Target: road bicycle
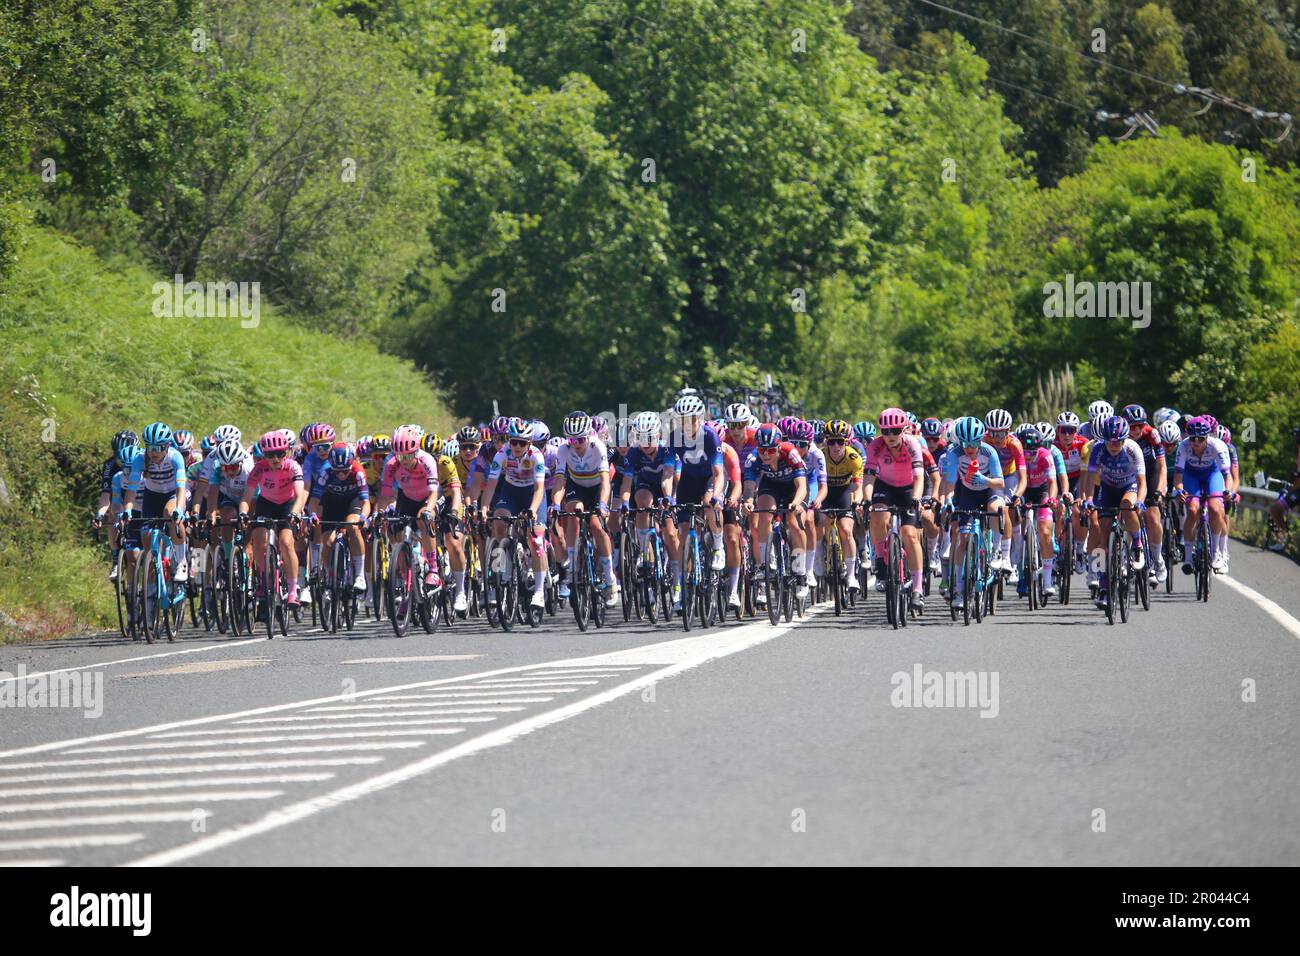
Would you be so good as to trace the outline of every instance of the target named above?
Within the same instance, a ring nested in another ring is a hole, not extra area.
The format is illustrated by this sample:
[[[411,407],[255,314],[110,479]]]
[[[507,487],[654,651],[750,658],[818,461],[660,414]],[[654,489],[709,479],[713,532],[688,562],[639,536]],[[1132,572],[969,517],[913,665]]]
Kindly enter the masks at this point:
[[[139,528],[142,536],[149,535],[149,545],[144,551],[142,569],[137,562],[135,607],[141,610],[141,622],[146,643],[151,644],[164,635],[169,642],[174,642],[183,614],[184,590],[176,586],[174,579],[176,557],[173,543],[169,534],[160,532],[168,525],[183,526],[185,522],[184,514],[174,514],[168,517],[145,519],[131,519],[130,523]]]
[[[832,599],[836,616],[841,616],[845,607],[852,607],[854,603],[853,592],[847,585],[846,563],[839,531],[839,519],[848,516],[856,519],[857,511],[856,507],[846,509],[824,509],[818,512],[829,519],[826,529],[825,540],[825,559],[829,591]]]
[[[532,627],[539,627],[544,612],[543,608],[533,606],[525,597],[531,598],[531,592],[538,586],[546,587],[545,575],[534,580],[531,586],[527,583],[534,574],[530,567],[530,547],[535,521],[530,511],[524,511],[508,519],[495,519],[509,522],[506,536],[498,541],[489,541],[486,592],[489,596],[488,611],[489,622],[509,632],[516,623],[526,621]]]
[[[1106,591],[1105,611],[1108,624],[1113,625],[1117,614],[1122,623],[1128,623],[1130,598],[1138,585],[1134,579],[1140,578],[1145,584],[1146,571],[1137,572],[1132,567],[1132,551],[1128,532],[1119,519],[1120,515],[1135,512],[1139,512],[1139,524],[1141,507],[1128,507],[1094,508],[1099,519],[1110,518],[1110,526],[1107,541],[1105,593]]]
[[[900,511],[897,506],[872,505],[869,510],[874,513],[887,513],[891,515],[890,526],[886,536],[885,549],[885,579],[886,615],[888,623],[895,629],[906,626],[908,615],[908,596],[907,573],[901,534]]]
[[[319,521],[314,523],[325,532],[334,531],[323,571],[318,575],[317,596],[321,628],[326,632],[337,633],[341,624],[348,632],[354,629],[357,613],[357,593],[353,586],[356,574],[354,558],[348,545],[347,535],[341,532],[350,527],[361,527],[357,522],[337,521]]]
[[[1062,514],[1062,528],[1056,537],[1057,551],[1054,557],[1054,576],[1058,590],[1058,600],[1061,605],[1069,605],[1072,579],[1074,572],[1074,523],[1073,518],[1074,500],[1063,501]]]
[[[696,614],[704,627],[710,627],[718,617],[720,596],[722,592],[720,572],[713,570],[710,557],[716,542],[704,522],[703,512],[707,509],[716,510],[716,504],[706,506],[695,502],[677,505],[677,519],[680,523],[683,517],[689,518],[688,529],[681,543],[681,613],[684,630],[689,632]]]
[[[1002,575],[991,567],[992,550],[991,529],[986,523],[990,516],[987,511],[980,509],[954,509],[949,513],[955,520],[968,519],[968,529],[957,533],[967,537],[963,558],[962,605],[960,609],[950,603],[951,618],[955,622],[960,612],[964,625],[968,626],[972,617],[979,624],[985,615],[992,616],[996,611],[997,586]],[[956,555],[956,541],[954,540],[952,554]]]
[[[400,540],[392,546],[387,579],[385,583],[385,608],[396,637],[405,637],[413,618],[427,633],[434,633],[441,619],[443,607],[435,598],[442,585],[433,591],[426,590],[425,579],[428,568],[428,556],[424,554],[418,529],[421,522],[427,522],[427,518],[398,515],[382,515],[380,519],[381,535],[386,538],[395,533],[400,534]]]
[[[775,507],[767,509],[754,508],[753,514],[767,513],[772,515],[772,525],[768,543],[763,578],[763,590],[770,623],[776,626],[782,615],[787,623],[791,622],[795,613],[797,583],[791,568],[791,550],[784,522],[791,513],[788,507]]]
[[[650,515],[650,526],[642,544],[638,539],[637,547],[638,557],[634,573],[634,579],[639,595],[639,603],[650,623],[655,625],[661,616],[666,622],[672,617],[672,583],[668,571],[667,549],[661,537],[659,528],[662,516],[666,513],[663,507],[657,505],[645,508],[635,507],[627,509],[624,517],[644,513]]]
[[[300,516],[292,515],[287,519],[276,519],[256,516],[246,520],[246,527],[251,537],[253,529],[266,529],[262,570],[260,574],[260,595],[257,599],[258,610],[254,614],[254,620],[258,620],[263,613],[268,639],[273,639],[277,628],[284,638],[289,635],[288,578],[282,564],[278,539],[279,531],[290,527],[296,531],[301,523]]]
[[[1185,559],[1184,549],[1181,539],[1181,531],[1184,521],[1183,502],[1175,495],[1167,494],[1160,499],[1161,519],[1164,530],[1162,550],[1166,572],[1165,593],[1172,593],[1174,589],[1174,578],[1173,569],[1180,566]]]
[[[1029,610],[1036,610],[1047,605],[1046,584],[1043,574],[1044,561],[1041,554],[1036,515],[1040,508],[1052,506],[1052,501],[1031,505],[1021,500],[1016,506],[1021,526],[1023,543],[1018,586],[1019,593],[1027,599]],[[1056,538],[1053,534],[1054,548]]]
[[[605,599],[608,587],[599,577],[594,543],[590,528],[590,520],[594,515],[605,528],[604,516],[598,512],[594,513],[582,510],[550,512],[558,519],[577,518],[578,535],[570,568],[569,600],[580,631],[585,632],[590,621],[599,629],[604,626],[606,616]]]

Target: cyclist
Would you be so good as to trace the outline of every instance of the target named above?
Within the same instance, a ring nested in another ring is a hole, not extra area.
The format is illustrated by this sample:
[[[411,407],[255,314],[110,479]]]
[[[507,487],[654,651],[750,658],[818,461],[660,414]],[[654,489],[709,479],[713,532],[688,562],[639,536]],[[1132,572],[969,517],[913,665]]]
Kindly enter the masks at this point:
[[[1223,559],[1224,574],[1229,573],[1229,550],[1231,519],[1234,508],[1240,501],[1240,472],[1238,452],[1232,441],[1231,431],[1225,426],[1219,423],[1214,430],[1215,436],[1223,443],[1228,450],[1230,462],[1230,473],[1226,480],[1225,497],[1225,530],[1221,535],[1217,546]]]
[[[351,446],[345,442],[335,442],[328,451],[326,467],[317,467],[315,481],[310,492],[308,507],[314,519],[328,523],[345,522],[349,525],[346,529],[330,528],[325,531],[322,544],[327,548],[332,547],[334,535],[346,530],[348,548],[353,557],[354,579],[351,583],[353,590],[359,593],[364,592],[367,586],[361,529],[363,523],[370,515],[369,490],[364,469],[358,460]],[[336,586],[345,586],[347,582],[336,582]]]
[[[941,467],[939,463],[947,449],[944,423],[936,417],[927,417],[919,423],[919,434],[923,441],[923,463],[927,478],[925,493],[922,499],[920,510],[924,540],[924,554],[933,573],[939,573],[942,560],[948,557],[949,542],[947,529],[939,527],[936,499],[941,479]]]
[[[298,557],[292,528],[288,524],[278,525],[292,517],[300,517],[309,493],[303,482],[302,467],[291,455],[289,436],[282,429],[265,433],[258,442],[263,457],[252,468],[239,506],[240,520],[244,520],[255,503],[254,517],[276,521],[276,539],[288,589],[287,605],[291,607],[299,605],[298,584]],[[265,559],[267,528],[259,527],[253,530],[252,542],[254,561],[258,571],[257,598],[268,598],[264,585]]]
[[[755,432],[755,450],[746,462],[744,469],[744,504],[748,514],[755,509],[788,509],[795,518],[785,524],[791,551],[791,573],[795,575],[801,600],[809,593],[806,579],[797,570],[802,567],[805,542],[802,520],[806,506],[808,482],[806,465],[798,451],[790,442],[783,441],[781,432],[775,424],[763,423]],[[765,510],[757,516],[755,585],[761,584],[765,580],[768,567],[768,542],[770,538],[773,514]],[[766,604],[763,588],[756,588],[756,602],[761,605]]]
[[[825,424],[825,459],[827,492],[821,506],[827,510],[853,510],[861,503],[864,473],[864,463],[861,455],[848,444],[852,432],[847,420],[833,419]],[[854,522],[852,513],[835,517],[836,530],[844,557],[844,573],[846,582],[851,590],[858,591],[857,566],[858,554],[853,532]],[[818,521],[826,525],[831,519],[819,515]]]
[[[793,417],[789,424],[788,438],[804,459],[808,474],[808,487],[807,498],[809,510],[815,512],[822,504],[827,495],[825,456],[813,443],[814,429],[811,423]],[[815,568],[818,544],[817,525],[815,520],[804,529],[807,538],[804,556],[804,567],[795,571],[801,571],[810,579],[810,585],[816,582],[817,572]]]
[[[1211,531],[1212,569],[1219,574],[1227,568],[1217,547],[1221,535],[1226,535],[1227,527],[1223,504],[1223,496],[1231,471],[1230,457],[1226,446],[1212,434],[1213,427],[1205,416],[1196,416],[1186,422],[1188,436],[1178,446],[1172,491],[1187,503],[1187,511],[1183,531],[1184,559],[1182,566],[1183,574],[1191,574],[1194,570],[1191,559],[1194,552],[1192,541],[1203,505],[1208,511]]]
[[[925,482],[923,457],[919,440],[906,433],[909,422],[904,411],[898,408],[886,408],[879,416],[880,435],[868,446],[864,469],[864,497],[873,508],[870,514],[870,532],[876,559],[876,591],[884,591],[887,554],[885,544],[892,518],[887,511],[873,510],[878,506],[892,506],[897,508],[905,556],[911,569],[910,607],[921,608],[925,605],[922,590],[924,568],[919,532],[920,523],[917,508]]]
[[[394,506],[397,516],[416,519],[420,543],[427,563],[424,580],[425,589],[434,590],[441,586],[433,528],[439,490],[439,467],[434,458],[420,447],[422,433],[410,425],[401,425],[392,435],[392,454],[386,462],[382,473],[377,510],[391,512]],[[390,531],[390,537],[394,544],[401,540],[402,531],[394,526]]]
[[[679,472],[679,460],[670,448],[659,443],[662,427],[660,416],[653,411],[645,411],[634,417],[630,437],[633,443],[624,459],[620,496],[623,510],[627,510],[634,496],[637,508],[650,508],[653,504],[664,510],[674,504],[673,487]],[[668,520],[666,510],[660,520],[663,538],[669,556],[668,569],[670,579],[677,583],[679,576],[678,562],[674,556],[678,554],[677,526]],[[649,545],[651,523],[649,513],[637,513],[635,523],[643,564],[647,567],[650,560]],[[680,595],[680,584],[674,584],[674,602]]]
[[[698,504],[707,508],[706,521],[715,545],[711,555],[706,556],[714,572],[723,570],[725,563],[721,518],[716,505],[722,498],[726,478],[721,443],[712,429],[703,426],[705,406],[697,394],[685,394],[674,405],[675,417],[681,423],[670,451],[677,460],[675,486],[677,505]],[[677,511],[678,540],[685,538],[692,520],[685,512]],[[680,553],[678,559],[679,570],[674,589],[674,610],[680,610]]]
[[[1145,409],[1140,405],[1131,403],[1124,406],[1121,414],[1130,423],[1130,436],[1136,441],[1143,453],[1147,489],[1145,518],[1151,561],[1148,571],[1150,581],[1155,584],[1164,583],[1168,572],[1164,565],[1163,552],[1163,529],[1159,504],[1167,489],[1167,478],[1165,448],[1155,427],[1148,423]]]
[[[182,454],[172,443],[173,432],[164,422],[153,422],[142,431],[144,454],[132,458],[131,474],[122,480],[122,502],[124,511],[134,512],[137,491],[143,494],[140,517],[145,520],[185,514],[188,489],[186,468]],[[173,578],[177,583],[186,582],[188,575],[188,558],[184,525],[178,522],[173,524],[171,535],[175,548],[175,567]],[[141,535],[142,547],[147,547],[149,538]]]
[[[1049,597],[1056,593],[1053,577],[1053,511],[1059,491],[1057,462],[1060,451],[1053,452],[1037,424],[1030,424],[1017,431],[1025,450],[1026,464],[1023,498],[1025,505],[1031,509],[1042,565],[1044,592]],[[1022,594],[1033,583],[1021,580],[1020,586]]]
[[[142,450],[137,445],[138,438],[132,430],[122,430],[115,435],[112,442],[113,455],[101,466],[101,493],[91,525],[97,529],[102,526],[109,509],[113,505],[115,518],[120,512],[122,479],[117,476],[124,471],[129,476],[131,459]],[[110,522],[108,534],[110,549],[115,552],[119,545],[115,525]],[[108,578],[110,582],[116,581],[117,569],[115,561],[110,568]],[[118,485],[115,491],[114,482]]]
[[[992,498],[1002,500],[1003,506],[1016,504],[1020,498],[1017,493],[1025,465],[1023,448],[1018,439],[1011,435],[1012,417],[1009,411],[1002,409],[991,409],[984,418],[986,442],[997,451],[1005,484],[1003,488],[992,492]],[[1019,571],[1012,562],[1010,554],[1013,536],[1018,527],[1020,519],[1013,508],[1006,514],[1013,531],[1013,535],[1004,535],[1000,530],[994,530],[992,547],[994,554],[990,564],[993,569],[1008,572],[1010,581],[1016,583]]]
[[[229,523],[236,519],[253,465],[251,456],[243,447],[239,438],[230,438],[217,445],[212,454],[212,461],[216,470],[205,483],[206,512],[209,521],[214,527],[219,519]],[[218,537],[224,543],[232,542],[234,534],[234,528],[228,525],[220,527]],[[249,547],[247,540],[243,547]]]
[[[547,570],[545,549],[546,507],[545,489],[546,467],[543,454],[532,446],[533,423],[516,417],[507,420],[504,437],[509,446],[494,455],[488,475],[482,500],[489,501],[495,519],[492,533],[494,541],[501,542],[509,531],[505,520],[526,511],[533,515],[532,534],[529,538],[534,576],[531,603],[533,607],[545,607],[544,576]],[[500,418],[493,425],[495,440]],[[493,601],[495,596],[489,592],[488,600]]]
[[[1269,511],[1270,520],[1274,528],[1284,533],[1287,527],[1287,512],[1300,503],[1300,425],[1292,428],[1292,436],[1297,452],[1296,465],[1290,487],[1279,495],[1278,499],[1270,504]],[[1285,536],[1279,535],[1278,540],[1271,545],[1272,550],[1280,552],[1286,548]]]
[[[599,565],[599,572],[606,589],[605,602],[610,608],[619,602],[619,586],[613,571],[611,539],[598,519],[598,515],[608,515],[611,486],[608,452],[604,443],[594,436],[591,416],[580,410],[575,410],[565,417],[562,427],[565,442],[559,446],[556,461],[557,478],[552,495],[552,504],[559,509],[585,512]],[[578,518],[566,518],[564,535],[568,545],[568,566],[573,568],[578,537]],[[568,581],[563,581],[559,593],[562,598],[569,596]]]
[[[940,497],[951,495],[952,506],[958,510],[987,512],[990,525],[995,517],[1000,517],[1003,499],[993,496],[992,491],[1005,487],[998,451],[983,440],[987,430],[983,421],[972,416],[955,419],[952,425],[952,441],[946,454]],[[952,606],[959,609],[964,606],[964,556],[973,526],[969,518],[963,518],[959,526],[952,558]]]
[[[1140,572],[1144,569],[1145,557],[1141,543],[1139,511],[1147,496],[1146,473],[1142,450],[1130,436],[1129,421],[1114,414],[1100,418],[1094,427],[1098,437],[1094,442],[1088,458],[1089,488],[1095,487],[1095,495],[1083,503],[1086,510],[1117,508],[1123,509],[1123,522],[1130,535],[1131,547],[1130,562],[1133,569]],[[1098,580],[1097,607],[1104,610],[1108,603],[1108,573],[1104,569],[1108,566],[1103,560]],[[1110,526],[1115,518],[1108,516],[1098,521],[1098,541],[1102,552],[1108,555]]]

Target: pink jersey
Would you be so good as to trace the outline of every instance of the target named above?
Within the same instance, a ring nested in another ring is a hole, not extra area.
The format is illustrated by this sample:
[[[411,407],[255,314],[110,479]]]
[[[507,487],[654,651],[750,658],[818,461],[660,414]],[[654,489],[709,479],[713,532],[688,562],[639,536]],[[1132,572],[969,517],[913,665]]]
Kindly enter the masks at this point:
[[[263,499],[274,504],[283,504],[293,500],[303,483],[303,474],[301,465],[295,460],[287,456],[276,464],[265,458],[256,462],[249,476],[247,488],[258,491]]]
[[[424,502],[436,491],[438,484],[437,464],[433,457],[427,452],[420,450],[414,453],[410,466],[402,464],[397,454],[390,456],[385,463],[381,478],[381,497],[387,498],[392,496],[395,483],[406,498],[418,502]]]
[[[908,435],[902,435],[902,443],[897,452],[890,450],[883,436],[875,437],[868,447],[865,459],[865,470],[868,475],[875,474],[882,483],[897,487],[911,486],[916,476],[923,472],[923,455],[921,445],[915,437]]]
[[[1049,449],[1045,447],[1040,447],[1031,451],[1025,451],[1025,463],[1027,479],[1027,487],[1034,488],[1045,486],[1053,475],[1055,471],[1054,459]]]

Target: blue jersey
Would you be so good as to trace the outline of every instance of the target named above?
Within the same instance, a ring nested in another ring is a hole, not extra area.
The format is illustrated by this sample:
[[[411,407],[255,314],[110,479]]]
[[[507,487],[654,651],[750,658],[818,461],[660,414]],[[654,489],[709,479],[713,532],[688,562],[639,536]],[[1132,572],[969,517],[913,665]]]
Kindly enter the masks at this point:
[[[823,451],[814,445],[810,445],[803,453],[807,470],[807,476],[808,484],[807,497],[809,501],[813,501],[817,496],[819,489],[826,486],[827,478],[825,459]]]
[[[679,462],[678,474],[683,477],[708,478],[712,476],[713,468],[723,466],[722,444],[715,432],[711,428],[702,427],[695,437],[691,438],[681,435],[681,440],[671,448],[672,453],[676,456]]]
[[[1057,477],[1063,481],[1067,478],[1066,464],[1064,457],[1060,449],[1054,443],[1050,447]]]
[[[647,456],[640,447],[632,447],[625,457],[621,471],[623,477],[632,476],[634,486],[644,485],[658,488],[664,479],[681,475],[681,462],[671,449],[665,446],[659,446],[653,456]]]
[[[186,486],[187,479],[185,462],[181,452],[173,447],[167,449],[159,462],[149,462],[147,452],[143,452],[132,460],[130,475],[122,486],[127,490],[143,490],[156,493],[173,493]]]
[[[1089,473],[1099,475],[1101,482],[1112,487],[1129,489],[1137,487],[1138,475],[1145,477],[1145,465],[1142,451],[1133,439],[1125,438],[1118,452],[1113,453],[1108,450],[1106,441],[1097,441],[1091,448],[1088,467]]]
[[[950,483],[954,485],[960,480],[962,485],[973,490],[979,490],[968,476],[969,468],[972,461],[976,462],[976,474],[989,478],[999,478],[1003,477],[1000,457],[997,450],[987,442],[981,442],[974,457],[968,456],[958,443],[953,443],[944,455],[943,476]]]

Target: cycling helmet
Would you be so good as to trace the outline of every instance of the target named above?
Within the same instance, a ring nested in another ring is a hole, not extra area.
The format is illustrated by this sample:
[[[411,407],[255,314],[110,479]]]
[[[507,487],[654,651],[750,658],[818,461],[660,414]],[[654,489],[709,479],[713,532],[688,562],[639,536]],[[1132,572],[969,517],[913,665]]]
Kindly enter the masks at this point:
[[[133,444],[124,444],[115,453],[116,459],[123,468],[127,466],[137,457],[143,453],[143,449],[139,445]]]
[[[1122,416],[1132,425],[1145,423],[1147,416],[1145,408],[1138,404],[1132,403],[1125,406],[1122,411]]]
[[[306,430],[306,434],[304,440],[304,444],[314,446],[321,443],[334,443],[337,437],[334,429],[331,425],[324,423],[315,423]]]
[[[142,440],[145,447],[163,447],[170,446],[172,439],[172,430],[164,422],[154,422],[146,427],[143,431]]]
[[[1073,411],[1067,410],[1060,413],[1056,420],[1056,427],[1071,427],[1078,429],[1081,423],[1079,417]]]
[[[512,419],[506,416],[499,416],[490,423],[490,430],[493,436],[498,436],[507,435],[509,431]]]
[[[1044,444],[1051,444],[1055,442],[1056,438],[1056,433],[1055,429],[1050,422],[1044,421],[1036,422],[1036,426],[1043,438]]]
[[[535,420],[532,422],[533,428],[533,441],[544,444],[550,440],[551,434],[548,426],[542,420]]]
[[[394,433],[392,437],[392,449],[393,453],[400,456],[413,454],[420,450],[420,435],[408,426],[400,426]]]
[[[1089,420],[1095,422],[1102,418],[1111,417],[1114,413],[1114,408],[1110,403],[1103,400],[1096,400],[1089,405],[1088,410],[1088,414]]]
[[[1112,414],[1102,419],[1099,425],[1099,433],[1102,439],[1109,441],[1121,441],[1127,438],[1130,432],[1129,422],[1123,417]]]
[[[776,424],[783,437],[789,437],[793,432],[794,426],[799,420],[796,416],[788,415],[781,418]]]
[[[894,407],[883,409],[878,418],[878,423],[881,429],[898,428],[904,428],[908,423],[906,415],[902,409]]]
[[[212,436],[208,435],[203,437],[200,444],[200,448],[202,455],[206,458],[210,452],[214,449],[215,445]]]
[[[782,440],[782,433],[778,426],[769,423],[765,423],[760,425],[755,434],[755,443],[757,448],[771,448],[778,447]]]
[[[284,429],[267,431],[258,442],[261,452],[265,455],[280,452],[289,453],[289,442]]]
[[[848,440],[852,433],[850,425],[847,421],[839,419],[834,419],[826,423],[825,430],[825,435],[827,439]]]
[[[531,442],[533,439],[533,427],[532,422],[516,417],[511,419],[507,432],[508,439],[513,440],[523,440]]]
[[[627,447],[631,444],[630,435],[631,426],[628,418],[620,418],[615,422],[614,431],[614,443],[616,447]]]
[[[683,417],[698,416],[705,414],[705,406],[703,401],[695,394],[687,394],[678,398],[674,406],[676,413]]]
[[[1220,424],[1214,430],[1215,437],[1226,444],[1231,443],[1231,432],[1227,427]]]
[[[249,452],[255,461],[262,460],[264,456],[259,442],[255,442]]]
[[[859,421],[853,427],[853,433],[864,444],[868,443],[874,439],[876,435],[876,427],[874,423],[867,421]]]
[[[437,455],[440,451],[443,441],[441,437],[436,433],[430,432],[421,436],[420,441],[420,448],[430,454]]]
[[[657,441],[660,435],[661,425],[659,416],[656,412],[647,411],[638,414],[633,420],[631,429],[633,439],[647,443]]]
[[[332,468],[338,470],[344,470],[350,467],[355,458],[355,454],[351,446],[345,442],[336,442],[331,447],[329,453],[329,463]]]
[[[975,446],[980,444],[984,436],[986,429],[985,423],[972,416],[966,416],[956,420],[953,427],[954,437],[957,442],[964,447]]]
[[[307,437],[311,430],[319,423],[315,422],[310,422],[303,426],[298,433],[297,437],[300,443],[309,444]]]
[[[761,423],[757,416],[751,414],[750,421],[749,419],[748,427],[757,429]]]
[[[599,416],[595,416],[592,420],[592,427],[595,435],[603,440],[608,436],[609,426],[609,422],[606,418]]]
[[[460,451],[459,441],[454,436],[448,438],[443,444],[441,451],[442,455],[452,459],[458,458]]]
[[[1040,447],[1044,444],[1044,439],[1042,434],[1034,423],[1025,423],[1017,429],[1016,434],[1022,443],[1023,447],[1027,450],[1034,450]]]
[[[389,435],[385,434],[378,434],[373,437],[370,452],[371,456],[382,454],[386,455],[392,452],[392,441]]]
[[[291,429],[285,428],[279,430],[284,436],[287,443],[287,447],[290,454],[294,452],[298,443],[298,437],[293,433]],[[267,451],[266,445],[263,442],[263,452]]]
[[[814,430],[815,439],[819,441],[823,440],[825,436],[826,420],[818,419],[813,419],[812,423]]]
[[[139,440],[135,432],[130,430],[122,430],[115,435],[112,441],[112,447],[114,454],[117,454],[122,446],[127,445],[136,445]]]
[[[1158,426],[1158,432],[1162,441],[1166,444],[1178,444],[1182,438],[1181,432],[1176,421],[1171,419],[1167,419]]]
[[[242,434],[239,428],[228,424],[219,426],[213,433],[212,437],[215,444],[220,444],[232,439],[238,442],[242,441]]]
[[[724,419],[730,425],[734,425],[743,423],[748,425],[752,416],[751,409],[744,403],[734,403],[727,406],[724,412]]]
[[[794,441],[811,443],[814,439],[815,433],[812,423],[808,421],[801,420],[796,422],[790,435],[790,440]]]
[[[356,447],[356,453],[359,458],[368,458],[372,451],[373,440],[372,436],[367,435],[361,437],[358,441]]]
[[[466,425],[459,430],[455,436],[459,443],[474,445],[481,444],[481,434],[478,428],[473,425]]]
[[[1209,425],[1211,433],[1217,428],[1219,423],[1215,417],[1209,414],[1205,414],[1201,416]]]
[[[925,437],[930,438],[938,438],[943,434],[944,428],[943,422],[934,417],[928,417],[920,423],[921,434]]]
[[[983,422],[987,431],[1003,431],[1010,430],[1012,426],[1013,420],[1010,412],[1004,409],[991,409],[986,415]]]
[[[571,438],[584,438],[590,435],[592,427],[592,418],[582,410],[575,410],[565,417],[562,428],[564,435]]]

